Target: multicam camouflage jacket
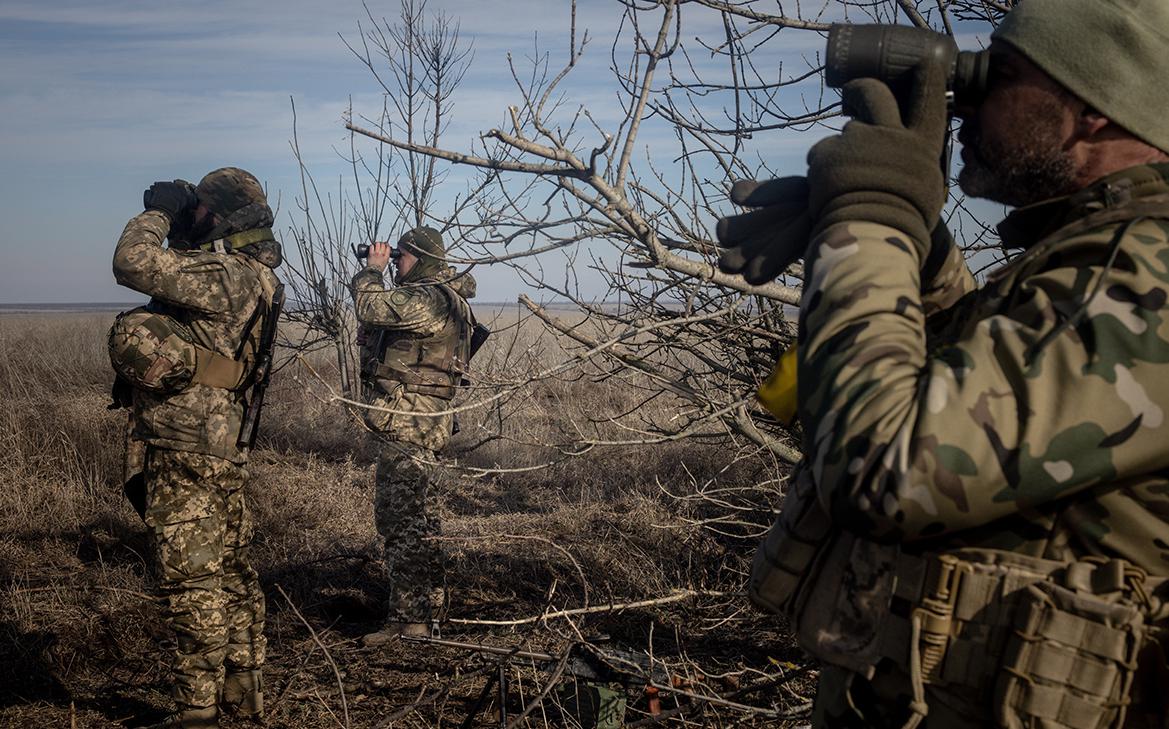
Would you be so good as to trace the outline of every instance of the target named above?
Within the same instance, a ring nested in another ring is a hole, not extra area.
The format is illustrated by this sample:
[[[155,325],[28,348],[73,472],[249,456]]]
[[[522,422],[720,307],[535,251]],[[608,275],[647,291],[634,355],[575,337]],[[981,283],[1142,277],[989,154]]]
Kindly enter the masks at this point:
[[[273,271],[246,254],[205,251],[182,251],[161,246],[170,229],[169,219],[159,211],[145,211],[129,221],[118,242],[113,259],[114,276],[119,284],[151,296],[151,305],[186,325],[199,345],[228,357],[236,357],[263,298],[262,277],[270,291],[279,284]],[[175,394],[159,395],[140,390],[134,390],[134,438],[162,448],[212,455],[238,463],[245,463],[249,453],[236,445],[246,404],[246,393],[194,384]]]
[[[387,289],[381,271],[368,266],[353,278],[353,294],[357,318],[367,333],[361,353],[367,403],[379,409],[366,411],[365,420],[370,429],[388,439],[407,442],[435,451],[441,450],[449,441],[453,426],[453,414],[427,415],[450,410],[452,392],[448,388],[416,383],[415,378],[424,371],[403,361],[393,362],[395,353],[408,352],[416,359],[438,364],[437,360],[449,362],[450,382],[458,382],[467,359],[473,315],[467,302],[476,292],[476,282],[470,274],[456,275],[454,269],[448,269],[442,277]],[[386,364],[393,364],[399,372],[389,373]]]
[[[1169,165],[1150,165],[1116,173],[1071,196],[1015,211],[999,226],[1005,246],[1024,250],[975,290],[927,322],[919,278],[920,252],[899,231],[868,222],[843,223],[828,229],[812,247],[800,319],[799,398],[808,468],[820,502],[834,523],[859,536],[933,552],[958,547],[999,549],[1062,562],[1093,556],[1119,557],[1156,575],[1169,575],[1169,440],[1165,422],[1169,396]]]

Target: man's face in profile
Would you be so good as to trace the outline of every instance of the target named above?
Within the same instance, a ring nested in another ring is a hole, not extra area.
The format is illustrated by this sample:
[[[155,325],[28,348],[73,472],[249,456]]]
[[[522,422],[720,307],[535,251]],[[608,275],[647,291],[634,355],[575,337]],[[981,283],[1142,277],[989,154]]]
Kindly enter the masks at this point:
[[[1074,192],[1078,187],[1076,176],[1077,164],[1069,152],[1075,115],[1084,104],[1007,43],[994,42],[991,46],[991,78],[986,96],[978,107],[957,109],[963,121],[958,137],[962,145],[963,167],[958,176],[959,187],[967,194],[1018,207]]]

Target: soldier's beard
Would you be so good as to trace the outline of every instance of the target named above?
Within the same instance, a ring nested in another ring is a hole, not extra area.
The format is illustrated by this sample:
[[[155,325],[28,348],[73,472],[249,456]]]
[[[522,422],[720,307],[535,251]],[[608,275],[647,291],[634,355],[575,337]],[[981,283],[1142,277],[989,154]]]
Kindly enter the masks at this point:
[[[985,198],[1011,206],[1020,207],[1074,192],[1078,189],[1075,162],[1062,147],[1062,140],[1052,125],[1042,124],[1028,125],[1012,138],[995,141],[984,138],[975,123],[968,120],[963,125],[959,138],[964,148],[964,165],[958,176],[960,190],[971,196]]]

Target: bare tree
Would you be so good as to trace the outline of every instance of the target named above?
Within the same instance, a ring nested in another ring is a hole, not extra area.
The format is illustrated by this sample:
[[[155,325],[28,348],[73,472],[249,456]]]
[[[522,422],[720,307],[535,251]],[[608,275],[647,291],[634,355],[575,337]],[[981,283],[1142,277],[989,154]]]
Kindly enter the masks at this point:
[[[297,314],[306,331],[336,347],[342,378],[330,397],[358,408],[350,367],[353,330],[348,305],[351,239],[374,240],[386,225],[432,223],[453,242],[447,263],[470,270],[483,265],[509,266],[518,279],[549,301],[571,304],[559,309],[520,295],[521,321],[496,341],[452,413],[476,413],[463,453],[499,439],[544,449],[542,462],[457,463],[450,466],[473,476],[543,468],[591,450],[692,439],[721,443],[731,462],[765,455],[773,464],[772,475],[747,488],[727,491],[712,482],[662,485],[675,498],[715,505],[694,518],[695,525],[752,540],[765,528],[775,492],[798,457],[798,436],[755,403],[754,392],[794,336],[793,316],[803,275],[798,262],[772,282],[755,286],[718,270],[713,228],[718,217],[734,212],[726,197],[733,180],[791,175],[773,155],[776,139],[796,143],[798,160],[814,138],[840,126],[838,94],[822,82],[824,36],[832,22],[903,22],[948,33],[985,34],[1009,6],[989,0],[826,0],[789,8],[755,0],[613,0],[613,11],[621,17],[607,57],[619,109],[593,109],[573,101],[568,84],[593,44],[588,31],[578,33],[575,2],[561,67],[553,65],[554,53],[536,50],[523,66],[508,55],[517,102],[502,110],[507,123],[484,131],[468,149],[449,149],[440,142],[453,112],[453,95],[469,64],[456,21],[441,15],[429,20],[419,0],[403,0],[397,24],[375,19],[368,7],[360,43],[347,44],[384,92],[384,105],[373,114],[349,114],[354,195],[321,196],[305,170],[304,225],[294,231],[304,263],[297,295],[312,303]],[[526,431],[522,415],[541,385],[582,380],[619,384],[626,397],[605,410],[580,413],[555,441]],[[972,255],[992,249],[987,227],[959,196],[947,211],[949,225]],[[451,165],[475,167],[477,176],[438,213],[435,190]],[[551,338],[536,343],[520,335],[528,320],[546,329]],[[372,150],[360,149],[357,137],[377,141]]]
[[[516,102],[501,111],[504,121],[464,148],[445,147],[441,137],[454,112],[452,96],[469,58],[451,38],[459,26],[449,19],[426,21],[422,5],[404,1],[398,26],[374,20],[351,47],[385,94],[383,108],[349,115],[354,194],[321,195],[305,170],[304,223],[296,232],[305,264],[299,290],[312,304],[299,314],[306,328],[339,348],[351,346],[351,331],[338,324],[348,315],[349,242],[375,240],[388,224],[435,224],[452,243],[447,263],[468,270],[487,265],[508,267],[531,291],[518,296],[519,321],[497,332],[486,354],[474,363],[473,385],[449,410],[467,415],[459,462],[441,464],[473,477],[535,471],[604,447],[619,449],[683,441],[715,445],[726,469],[747,460],[766,463],[764,476],[747,483],[690,474],[658,485],[692,527],[742,546],[755,543],[772,518],[772,506],[799,454],[798,435],[755,404],[754,391],[795,335],[792,316],[800,298],[803,272],[797,263],[773,282],[756,286],[718,270],[713,231],[718,217],[736,212],[726,199],[733,180],[788,175],[776,140],[795,145],[797,165],[814,138],[842,125],[837,94],[822,82],[824,35],[832,22],[901,22],[953,34],[984,34],[1010,5],[991,0],[822,0],[790,4],[758,0],[611,0],[620,20],[607,55],[616,110],[574,102],[570,84],[595,41],[578,27],[574,1],[564,50],[531,53],[524,64],[509,58]],[[666,596],[589,606],[595,588],[572,554],[543,536],[525,534],[454,536],[449,539],[542,540],[565,554],[579,576],[581,606],[552,610],[553,582],[542,614],[502,619],[464,619],[455,622],[487,626],[536,625],[578,645],[585,642],[577,620],[625,608],[707,598],[713,626],[745,618],[740,574],[715,587],[685,583]],[[693,675],[692,697],[712,703],[703,721],[738,725],[803,717],[810,702],[788,689],[787,709],[762,709],[723,699],[709,669],[690,664],[682,655],[670,672]],[[583,384],[603,384],[624,396],[579,407],[559,398],[567,427],[528,426],[541,398],[558,398]],[[948,224],[971,255],[991,250],[988,228],[959,196],[948,207]],[[801,669],[770,663],[726,670],[743,684],[730,698],[786,683]],[[478,175],[454,198],[436,192],[451,164],[472,167]],[[360,408],[345,374],[338,383],[325,381],[329,399]],[[482,446],[503,441],[496,460],[465,457]],[[550,678],[520,719],[548,696]],[[360,148],[356,136],[377,142],[372,151]]]
[[[450,221],[474,255],[451,258],[464,266],[491,263],[510,266],[531,287],[573,304],[584,316],[561,316],[522,296],[527,311],[560,337],[577,373],[598,380],[618,379],[643,394],[638,407],[599,414],[559,448],[662,441],[690,437],[724,437],[748,450],[762,450],[787,463],[798,459],[797,437],[754,403],[753,392],[794,334],[791,315],[799,300],[801,271],[798,264],[774,282],[756,286],[717,270],[712,223],[733,211],[726,201],[731,181],[782,175],[769,161],[768,139],[839,125],[838,95],[823,85],[820,52],[830,22],[902,22],[946,32],[986,30],[1008,7],[989,0],[856,2],[833,0],[793,5],[794,15],[783,14],[784,6],[752,0],[614,0],[621,22],[609,59],[621,112],[602,122],[595,109],[572,103],[562,88],[590,45],[587,31],[578,43],[575,2],[564,64],[554,72],[551,53],[537,53],[530,69],[511,64],[517,102],[506,110],[507,125],[483,131],[479,144],[461,151],[353,122],[347,128],[404,153],[477,168],[498,176],[478,192],[475,222]],[[958,198],[950,212],[950,224],[970,251],[987,248],[986,229]],[[644,403],[669,397],[676,415],[666,422],[646,415]],[[615,425],[625,436],[604,438],[597,434]],[[802,44],[811,49],[801,55],[783,50]],[[550,269],[547,260],[567,262]]]

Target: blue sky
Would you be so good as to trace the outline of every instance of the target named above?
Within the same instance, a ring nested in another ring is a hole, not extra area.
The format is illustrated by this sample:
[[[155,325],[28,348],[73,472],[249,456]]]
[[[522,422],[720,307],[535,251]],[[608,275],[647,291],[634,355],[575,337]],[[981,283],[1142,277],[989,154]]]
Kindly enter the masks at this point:
[[[281,200],[283,227],[300,179],[289,144],[292,134],[291,97],[296,99],[300,147],[317,178],[327,183],[345,171],[333,149],[348,145],[342,117],[351,100],[357,109],[380,109],[380,90],[337,35],[355,40],[366,11],[359,2],[205,0],[200,3],[55,0],[51,3],[7,0],[0,4],[0,187],[0,302],[122,301],[136,297],[115,285],[110,272],[111,250],[125,222],[141,209],[141,192],[151,181],[179,177],[194,180],[213,168],[229,164],[253,170]],[[452,147],[465,147],[473,136],[501,120],[508,103],[514,103],[506,68],[506,51],[531,49],[534,35],[567,37],[568,0],[508,0],[504,14],[497,2],[431,0],[430,8],[461,18],[463,36],[474,43],[476,61],[457,100],[457,122],[446,136]],[[584,13],[601,34],[617,20],[607,6],[604,12]],[[492,285],[488,274],[485,296],[515,299],[505,280]],[[398,2],[369,3],[374,16],[395,16]]]

